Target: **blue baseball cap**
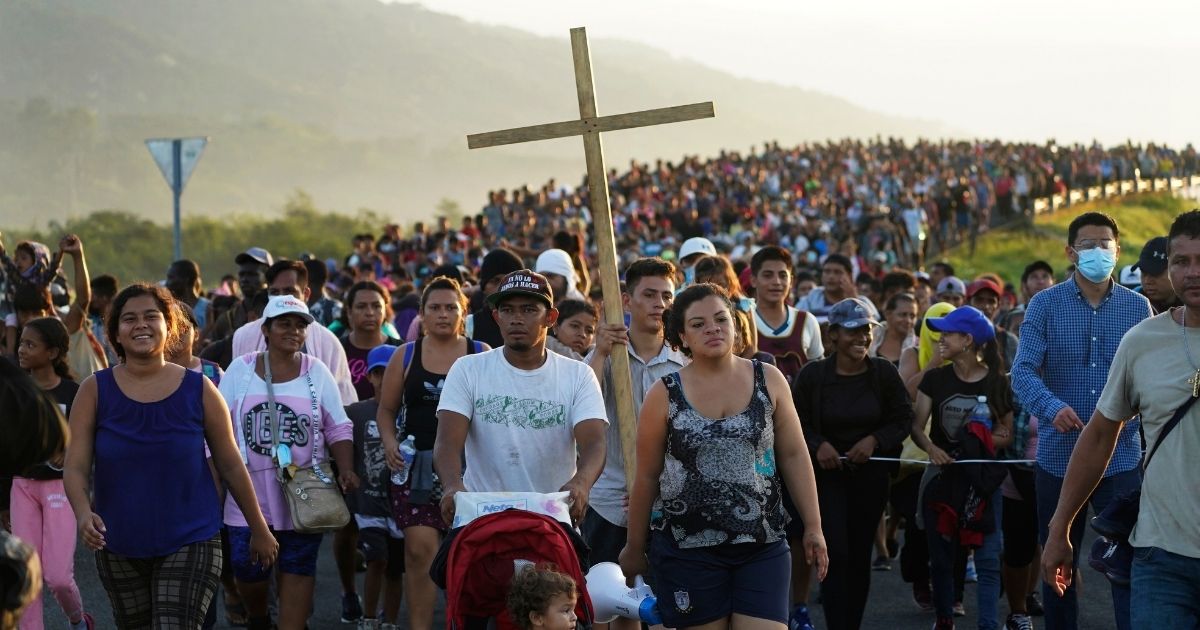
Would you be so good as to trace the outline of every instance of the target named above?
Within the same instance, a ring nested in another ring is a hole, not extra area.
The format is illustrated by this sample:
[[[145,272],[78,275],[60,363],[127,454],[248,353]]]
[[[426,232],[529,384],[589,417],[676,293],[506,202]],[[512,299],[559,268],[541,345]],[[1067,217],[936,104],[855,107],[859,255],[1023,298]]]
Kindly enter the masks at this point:
[[[398,347],[386,344],[376,347],[370,350],[367,357],[367,372],[369,373],[376,368],[381,367],[386,367]]]
[[[925,322],[933,332],[946,333],[959,333],[971,335],[975,343],[981,345],[993,340],[995,336],[995,329],[993,323],[979,310],[970,306],[963,306],[955,309],[943,317],[926,319]]]
[[[827,320],[830,326],[837,326],[848,329],[854,329],[869,325],[878,327],[879,323],[873,316],[873,309],[859,298],[845,298],[833,306],[828,313]]]

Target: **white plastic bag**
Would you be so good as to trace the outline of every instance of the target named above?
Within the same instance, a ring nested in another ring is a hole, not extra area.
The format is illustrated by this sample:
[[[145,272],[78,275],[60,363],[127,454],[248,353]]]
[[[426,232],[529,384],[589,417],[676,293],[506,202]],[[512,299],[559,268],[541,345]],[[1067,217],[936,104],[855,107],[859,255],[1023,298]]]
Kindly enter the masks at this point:
[[[509,509],[518,509],[545,515],[571,526],[569,507],[569,492],[564,491],[546,494],[526,492],[470,492],[460,491],[454,495],[455,501],[455,516],[451,528],[458,528],[468,524],[479,517]]]

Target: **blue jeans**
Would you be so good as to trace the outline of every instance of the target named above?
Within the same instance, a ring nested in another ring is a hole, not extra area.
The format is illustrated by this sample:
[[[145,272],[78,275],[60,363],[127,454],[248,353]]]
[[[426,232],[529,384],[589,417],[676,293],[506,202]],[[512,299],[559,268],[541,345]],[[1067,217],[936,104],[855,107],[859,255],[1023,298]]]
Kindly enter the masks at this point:
[[[1003,536],[1002,529],[1002,496],[999,488],[989,500],[993,508],[995,524],[994,531],[984,537],[982,546],[975,550],[974,556],[978,579],[977,588],[978,626],[979,630],[997,630],[1002,626],[998,614],[998,605],[1001,589],[1001,577],[1000,566]],[[924,519],[928,542],[933,601],[938,617],[952,618],[955,597],[954,571],[956,554],[964,554],[968,551],[960,546],[957,539],[947,540],[936,530],[937,516],[933,509],[926,505]]]
[[[1045,615],[1044,620],[1046,630],[1077,630],[1078,605],[1074,582],[1061,598],[1049,585],[1043,583],[1042,592]],[[1047,540],[1049,523],[1057,506],[1064,480],[1037,466],[1035,478],[1039,533],[1039,543],[1044,545]],[[1139,468],[1102,479],[1088,501],[1095,513],[1100,513],[1114,499],[1140,487],[1141,477]],[[1118,630],[1130,630],[1130,589],[1110,583],[1115,619]],[[1086,504],[1070,527],[1069,539],[1073,548],[1073,565],[1078,571],[1081,548],[1088,520]]]
[[[1200,558],[1192,558],[1172,553],[1156,547],[1136,548],[1132,569],[1131,588],[1132,592],[1131,615],[1133,626],[1137,628],[1200,628],[1200,568]]]

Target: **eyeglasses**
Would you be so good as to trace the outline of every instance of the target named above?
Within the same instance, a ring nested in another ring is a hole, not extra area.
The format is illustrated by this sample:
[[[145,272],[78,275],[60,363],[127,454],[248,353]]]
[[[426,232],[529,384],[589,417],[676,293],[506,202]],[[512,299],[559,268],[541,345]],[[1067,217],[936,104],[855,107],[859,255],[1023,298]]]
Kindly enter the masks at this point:
[[[1116,241],[1111,239],[1102,239],[1098,240],[1092,239],[1086,239],[1078,242],[1075,247],[1076,251],[1084,251],[1098,248],[1108,250],[1116,250]]]

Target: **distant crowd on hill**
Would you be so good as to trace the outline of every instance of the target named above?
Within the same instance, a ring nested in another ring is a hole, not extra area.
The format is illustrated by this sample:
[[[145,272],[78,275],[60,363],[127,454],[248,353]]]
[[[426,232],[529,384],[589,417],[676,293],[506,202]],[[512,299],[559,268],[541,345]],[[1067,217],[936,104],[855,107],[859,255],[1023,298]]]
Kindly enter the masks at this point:
[[[676,257],[685,239],[704,236],[735,263],[745,263],[761,245],[778,244],[792,252],[799,268],[815,271],[828,254],[839,253],[855,261],[855,276],[864,271],[878,279],[892,268],[922,269],[926,261],[994,226],[1031,213],[1034,199],[1112,181],[1195,174],[1199,164],[1193,146],[1180,149],[1154,145],[1113,147],[1018,144],[993,141],[906,144],[901,140],[832,142],[785,148],[774,142],[746,153],[726,152],[706,161],[692,156],[679,162],[631,163],[626,171],[610,170],[609,182],[618,252],[624,265],[641,256]],[[594,265],[594,244],[590,240],[592,216],[586,186],[574,187],[552,180],[539,188],[494,189],[480,212],[456,225],[445,219],[417,224],[410,235],[391,225],[380,238],[360,238],[354,255],[341,262],[360,262],[375,253],[377,277],[398,270],[397,279],[418,279],[441,264],[476,268],[487,250],[501,245],[529,258],[553,246],[578,254]]]

